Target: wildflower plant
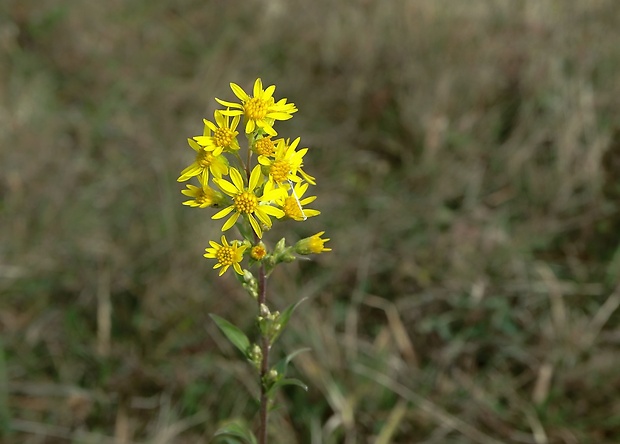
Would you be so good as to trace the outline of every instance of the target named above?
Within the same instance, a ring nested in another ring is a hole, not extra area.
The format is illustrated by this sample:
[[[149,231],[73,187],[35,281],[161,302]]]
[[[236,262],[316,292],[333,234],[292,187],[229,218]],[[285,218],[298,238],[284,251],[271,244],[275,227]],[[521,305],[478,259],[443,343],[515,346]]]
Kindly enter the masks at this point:
[[[295,301],[281,312],[271,308],[267,296],[267,279],[277,265],[293,261],[301,255],[318,254],[332,250],[324,246],[328,239],[320,232],[289,245],[283,237],[271,248],[262,238],[278,222],[288,220],[302,222],[321,213],[317,210],[304,207],[315,200],[316,196],[305,196],[315,179],[303,169],[303,159],[309,148],[298,149],[300,139],[276,139],[275,122],[291,119],[298,109],[285,98],[274,100],[275,85],[264,88],[260,78],[255,81],[251,96],[235,83],[229,84],[239,102],[214,99],[226,109],[215,110],[214,121],[204,120],[204,134],[188,138],[188,144],[195,152],[195,161],[181,172],[178,181],[198,180],[198,186],[187,184],[182,193],[190,199],[182,203],[192,208],[217,209],[210,217],[221,222],[222,239],[210,241],[203,257],[215,261],[214,267],[221,277],[230,269],[256,303],[256,340],[252,341],[243,331],[230,322],[214,314],[210,316],[223,333],[256,370],[260,388],[257,436],[240,421],[230,422],[218,430],[215,435],[239,438],[249,443],[265,444],[267,440],[267,419],[278,389],[287,384],[307,388],[300,380],[285,377],[287,366],[293,357],[302,350],[298,350],[274,365],[270,364],[270,350],[286,326],[294,310],[303,301]],[[241,131],[245,134],[248,149],[243,153],[239,141]]]

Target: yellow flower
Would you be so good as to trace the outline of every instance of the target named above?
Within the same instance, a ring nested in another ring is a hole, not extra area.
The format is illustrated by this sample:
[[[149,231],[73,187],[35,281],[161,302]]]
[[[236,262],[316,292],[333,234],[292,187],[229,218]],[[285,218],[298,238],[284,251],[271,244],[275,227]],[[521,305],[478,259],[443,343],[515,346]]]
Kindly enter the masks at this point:
[[[194,198],[183,202],[183,205],[202,208],[212,207],[216,208],[222,206],[226,201],[225,196],[221,193],[204,184],[200,188],[190,184],[185,185],[189,189],[181,190],[182,194]]]
[[[315,186],[315,181],[313,177],[304,172],[302,168],[303,164],[303,158],[309,148],[304,148],[298,151],[295,150],[299,143],[300,139],[298,136],[292,143],[288,144],[289,140],[285,142],[282,138],[278,142],[274,158],[270,158],[266,156],[258,156],[258,162],[262,165],[268,167],[269,173],[269,180],[279,185],[288,181],[299,182],[303,179]],[[297,176],[298,172],[302,177]]]
[[[205,248],[206,253],[203,256],[207,258],[217,259],[217,263],[213,267],[214,269],[221,268],[219,272],[219,276],[222,276],[231,265],[236,273],[243,275],[243,272],[239,263],[240,263],[243,258],[243,254],[247,246],[243,245],[238,241],[232,241],[232,245],[228,243],[224,235],[222,235],[221,240],[222,244],[220,245],[213,241],[208,241],[212,248]]]
[[[307,220],[307,218],[319,215],[320,211],[312,209],[306,209],[302,206],[309,204],[315,200],[317,196],[311,196],[304,198],[303,197],[309,186],[307,183],[297,183],[293,188],[290,195],[287,195],[276,202],[280,205],[284,212],[286,217],[299,221]]]
[[[223,155],[215,156],[212,151],[209,151],[202,147],[193,139],[188,139],[189,146],[196,151],[196,161],[182,171],[177,181],[181,182],[189,180],[191,177],[198,176],[198,178],[202,184],[207,184],[209,176],[209,172],[211,172],[215,178],[219,178],[224,174],[228,174],[228,161]]]
[[[274,141],[270,140],[272,136],[268,136],[257,139],[254,143],[252,150],[260,156],[272,157],[275,153],[275,146]]]
[[[312,254],[312,253],[317,254],[324,252],[331,251],[331,248],[325,248],[324,244],[331,239],[328,238],[323,240],[320,236],[324,234],[324,230],[310,237],[301,240],[297,242],[294,248],[297,253],[305,255]]]
[[[260,244],[256,245],[251,248],[250,253],[251,258],[257,261],[259,261],[263,259],[267,254],[265,247],[261,242]]]
[[[221,100],[216,98],[216,101],[222,105],[233,109],[220,112],[227,116],[237,116],[244,115],[246,124],[245,131],[248,134],[254,132],[258,127],[266,133],[273,136],[278,135],[273,128],[273,124],[275,120],[287,120],[292,118],[292,114],[298,111],[296,107],[293,103],[287,103],[287,99],[282,99],[276,102],[273,96],[276,86],[272,85],[264,89],[260,77],[254,82],[253,97],[249,96],[240,86],[234,83],[229,83],[234,94],[241,100],[241,104]]]
[[[232,183],[222,178],[213,180],[221,190],[232,198],[233,204],[212,216],[213,219],[220,219],[225,217],[232,212],[232,216],[226,221],[222,228],[222,232],[230,229],[236,222],[240,215],[244,215],[248,220],[254,231],[260,239],[262,236],[262,230],[259,221],[269,228],[273,225],[269,216],[273,216],[279,218],[284,216],[284,211],[271,205],[271,202],[276,201],[282,194],[283,189],[274,189],[266,185],[263,190],[262,196],[257,197],[256,193],[261,177],[260,165],[256,165],[252,171],[250,177],[248,186],[246,189],[241,173],[235,168],[230,168],[230,176]]]
[[[239,143],[237,139],[238,132],[236,129],[240,120],[240,116],[234,116],[230,123],[230,117],[223,115],[221,111],[217,110],[214,112],[215,124],[207,119],[203,119],[205,126],[203,136],[195,136],[193,139],[208,151],[213,151],[213,155],[218,156],[225,150],[231,151],[235,151],[240,149]]]

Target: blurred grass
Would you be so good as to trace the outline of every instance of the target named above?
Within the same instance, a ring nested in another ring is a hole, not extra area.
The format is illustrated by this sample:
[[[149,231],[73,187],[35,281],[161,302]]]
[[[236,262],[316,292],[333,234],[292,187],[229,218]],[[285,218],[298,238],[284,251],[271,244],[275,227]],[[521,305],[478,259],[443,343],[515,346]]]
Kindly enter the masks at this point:
[[[334,252],[276,272],[270,283],[274,302],[279,308],[304,295],[311,298],[283,337],[282,351],[309,345],[313,351],[296,357],[295,370],[311,391],[285,390],[272,427],[281,443],[417,442],[620,443],[618,275],[620,271],[620,127],[619,122],[620,8],[614,0],[436,1],[201,1],[188,0],[83,2],[67,0],[7,0],[0,7],[0,317],[12,431],[6,443],[205,442],[220,421],[233,416],[251,417],[256,410],[250,373],[207,317],[211,311],[250,328],[252,304],[230,279],[217,279],[200,255],[219,228],[202,212],[183,207],[176,176],[192,158],[184,139],[201,131],[201,119],[213,115],[214,96],[231,99],[229,81],[248,87],[258,75],[301,109],[279,132],[311,147],[306,169],[318,178],[320,219],[284,226],[291,239],[326,229]],[[110,308],[113,323],[106,334],[96,316]]]

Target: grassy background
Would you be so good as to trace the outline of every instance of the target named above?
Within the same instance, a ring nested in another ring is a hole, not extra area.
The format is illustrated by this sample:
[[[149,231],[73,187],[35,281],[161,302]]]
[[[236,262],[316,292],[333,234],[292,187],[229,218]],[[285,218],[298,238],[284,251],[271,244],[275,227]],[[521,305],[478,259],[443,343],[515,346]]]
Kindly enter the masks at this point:
[[[309,384],[309,393],[286,389],[273,419],[274,443],[620,443],[620,292],[617,285],[620,271],[620,77],[620,7],[615,0],[328,1],[116,0],[93,2],[70,0],[4,0],[0,5],[0,386],[0,424],[6,443],[204,443],[222,420],[237,416],[253,417],[256,407],[251,371],[207,318],[211,311],[251,329],[254,306],[230,275],[220,280],[201,256],[208,240],[218,235],[219,225],[209,220],[210,211],[184,208],[176,176],[193,159],[184,139],[199,132],[216,107],[213,96],[232,100],[229,81],[249,88],[257,76],[301,109],[294,119],[279,126],[279,133],[311,147],[305,169],[318,178],[316,207],[324,214],[305,223],[280,226],[290,241],[326,229],[334,252],[278,270],[270,281],[272,302],[280,308],[305,295],[310,299],[294,318],[276,353],[307,346],[313,350],[296,358],[293,373]],[[111,318],[111,337],[106,337],[105,321]]]

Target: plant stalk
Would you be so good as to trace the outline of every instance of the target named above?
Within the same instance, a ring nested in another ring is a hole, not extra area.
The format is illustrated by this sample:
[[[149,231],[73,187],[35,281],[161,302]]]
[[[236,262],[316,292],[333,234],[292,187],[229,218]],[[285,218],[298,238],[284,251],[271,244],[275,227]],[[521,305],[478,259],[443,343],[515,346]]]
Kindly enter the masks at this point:
[[[259,444],[267,444],[268,399],[266,387],[264,382],[269,369],[269,358],[270,346],[268,338],[261,334],[260,345],[262,352],[262,358],[260,370],[260,378],[259,382],[261,388],[259,418],[259,427],[258,440]],[[258,285],[258,301],[259,313],[261,304],[266,304],[266,276],[264,264],[261,264],[259,268]]]
[[[262,356],[259,378],[260,389],[261,391],[260,398],[259,419],[258,444],[267,444],[268,402],[267,390],[264,382],[269,369],[269,355],[270,349],[269,338],[265,336],[261,332],[260,341],[260,345]],[[266,288],[266,273],[264,264],[261,263],[258,272],[258,313],[260,314],[262,304],[266,304],[267,295]],[[254,137],[248,137],[248,153],[247,162],[245,166],[245,170],[248,182],[249,183],[251,172],[251,149]],[[255,244],[259,243],[259,237],[254,233]]]

